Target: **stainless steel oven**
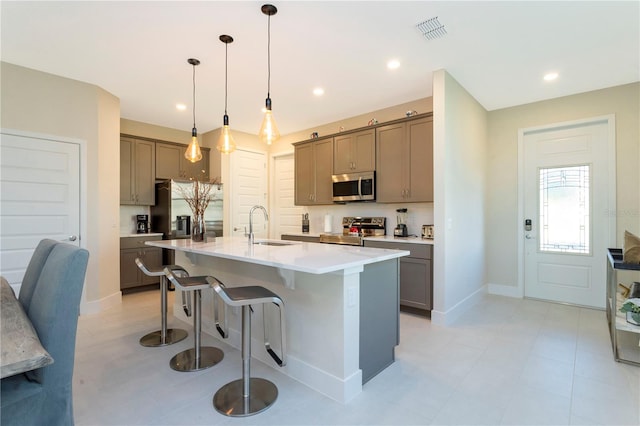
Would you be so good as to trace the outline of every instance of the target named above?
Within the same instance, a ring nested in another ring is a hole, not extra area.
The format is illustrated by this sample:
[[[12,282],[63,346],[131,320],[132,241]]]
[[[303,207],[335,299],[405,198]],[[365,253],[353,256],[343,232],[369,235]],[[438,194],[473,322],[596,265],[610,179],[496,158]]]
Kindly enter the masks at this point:
[[[333,202],[362,201],[375,201],[375,171],[370,172],[355,173],[335,175],[332,176],[333,188]]]

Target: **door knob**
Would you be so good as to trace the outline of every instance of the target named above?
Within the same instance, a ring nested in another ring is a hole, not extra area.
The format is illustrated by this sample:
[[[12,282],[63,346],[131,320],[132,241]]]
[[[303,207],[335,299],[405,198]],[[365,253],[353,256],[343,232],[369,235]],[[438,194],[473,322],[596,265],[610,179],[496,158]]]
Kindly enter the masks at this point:
[[[530,235],[532,234],[525,234],[525,238],[528,239],[532,239],[534,238]]]
[[[72,241],[72,242],[77,240],[77,236],[76,235],[72,235],[67,238],[68,241]]]

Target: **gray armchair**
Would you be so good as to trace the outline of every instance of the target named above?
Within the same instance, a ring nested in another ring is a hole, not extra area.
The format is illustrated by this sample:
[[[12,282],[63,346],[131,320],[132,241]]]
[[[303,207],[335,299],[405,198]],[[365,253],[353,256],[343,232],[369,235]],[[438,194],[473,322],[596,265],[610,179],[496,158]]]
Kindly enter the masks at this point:
[[[36,248],[31,258],[24,275],[20,289],[18,298],[26,312],[28,310],[34,290],[41,273],[43,267],[53,247],[60,242],[50,239],[42,239]]]
[[[2,426],[17,425],[73,425],[72,388],[72,380],[75,350],[75,343],[80,302],[89,254],[87,250],[63,243],[59,243],[54,246],[45,262],[32,294],[31,300],[26,310],[43,346],[55,360],[53,364],[21,374],[5,378],[0,381],[1,389],[1,422]]]

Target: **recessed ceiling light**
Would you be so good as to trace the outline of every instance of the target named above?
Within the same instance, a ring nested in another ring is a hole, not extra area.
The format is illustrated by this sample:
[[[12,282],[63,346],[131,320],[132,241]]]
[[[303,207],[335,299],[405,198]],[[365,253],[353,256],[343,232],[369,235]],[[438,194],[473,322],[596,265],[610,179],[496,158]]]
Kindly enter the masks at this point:
[[[185,104],[179,103],[177,104],[176,105],[176,109],[180,110],[181,111],[187,110],[185,109],[187,108]]]
[[[316,96],[322,96],[324,93],[325,92],[323,88],[319,87],[313,89],[313,94]]]
[[[547,73],[544,77],[544,80],[547,81],[552,81],[558,78],[558,73],[554,72],[549,72],[551,73]]]
[[[394,59],[392,60],[390,60],[387,64],[387,68],[390,69],[396,69],[400,67],[400,63],[398,60]]]

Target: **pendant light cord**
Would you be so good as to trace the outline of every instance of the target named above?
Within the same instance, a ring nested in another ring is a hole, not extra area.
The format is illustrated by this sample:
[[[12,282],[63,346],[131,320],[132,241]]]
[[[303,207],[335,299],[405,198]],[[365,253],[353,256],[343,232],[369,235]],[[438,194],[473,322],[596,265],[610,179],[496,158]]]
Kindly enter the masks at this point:
[[[196,101],[195,99],[196,95],[196,91],[195,72],[195,64],[193,64],[193,127],[195,130],[196,126],[196,117],[195,119],[196,113],[195,115]]]
[[[228,42],[226,42],[225,45],[225,117],[227,114],[227,107],[228,87]]]
[[[269,14],[268,17],[268,91],[267,98],[270,98],[270,24],[271,14]]]

